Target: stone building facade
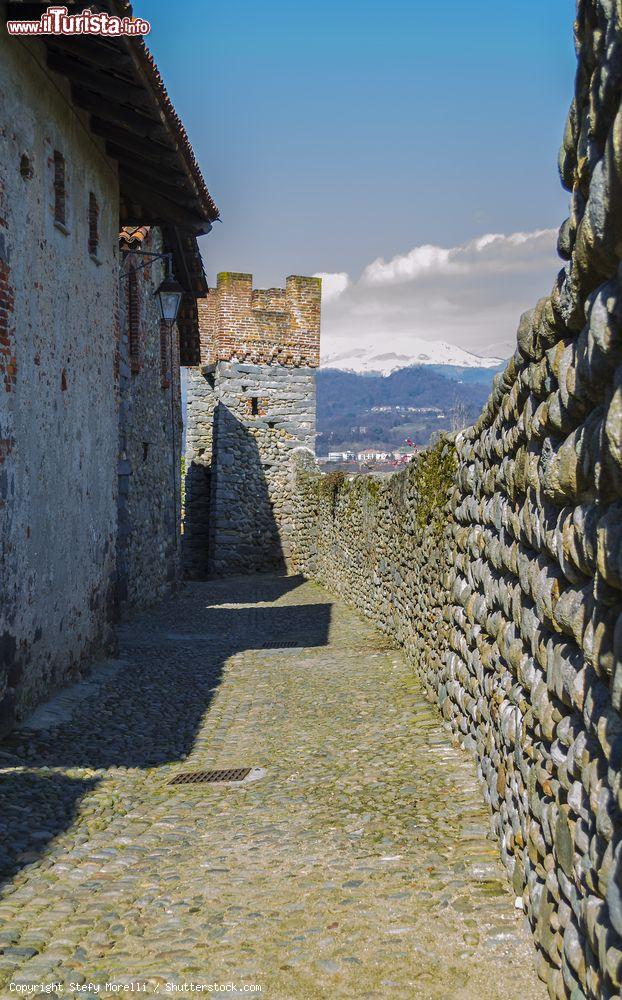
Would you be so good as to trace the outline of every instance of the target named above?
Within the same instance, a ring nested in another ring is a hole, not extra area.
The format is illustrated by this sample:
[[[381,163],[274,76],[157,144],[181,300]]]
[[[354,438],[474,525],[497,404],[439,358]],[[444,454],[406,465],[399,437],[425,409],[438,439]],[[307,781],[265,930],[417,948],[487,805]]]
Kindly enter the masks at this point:
[[[34,63],[2,31],[0,65],[0,253],[3,287],[0,315],[0,544],[2,551],[0,582],[0,646],[4,671],[0,678],[0,729],[10,728],[15,717],[44,694],[75,676],[82,663],[107,645],[114,578],[116,507],[114,471],[117,458],[117,409],[115,377],[119,196],[117,171],[93,141],[77,116],[67,114],[68,90],[59,92],[49,81],[45,66]],[[92,193],[100,206],[98,247],[89,247],[88,204]],[[65,171],[62,213],[59,186],[61,161]]]
[[[295,492],[294,566],[345,596],[406,649],[428,693],[462,744],[474,752],[502,857],[535,936],[538,971],[553,997],[612,999],[622,992],[622,240],[622,24],[620,4],[591,0],[579,3],[575,28],[579,69],[560,156],[560,178],[571,194],[571,215],[560,227],[559,248],[564,264],[549,295],[521,318],[515,352],[476,424],[413,460],[406,469],[386,479],[320,475],[309,455],[302,454]]]
[[[173,470],[179,459],[179,396],[175,332],[166,386],[159,347],[164,342],[152,293],[162,273],[162,261],[154,262],[149,279],[143,275],[139,323],[143,353],[139,370],[129,372],[126,344],[129,323],[120,273],[119,229],[125,224],[157,224],[152,246],[173,253],[175,272],[187,291],[182,322],[182,362],[195,361],[200,351],[195,297],[206,291],[196,240],[218,215],[153,62],[141,40],[46,36],[45,40],[10,38],[2,26],[0,33],[0,580],[0,736],[44,697],[81,675],[93,659],[111,647],[111,624],[124,605],[144,603],[158,596],[176,572]],[[119,529],[119,495],[129,466],[132,472],[125,495],[127,517]],[[127,14],[126,0],[108,0],[111,9]],[[141,497],[152,497],[143,519]],[[7,5],[0,2],[0,19],[6,17]]]
[[[315,448],[315,371],[319,364],[321,280],[291,275],[284,289],[253,289],[250,274],[220,273],[216,286],[199,304],[201,340],[201,367],[190,369],[188,383],[184,549],[185,566],[189,576],[266,571],[284,571],[290,566],[291,536],[290,456],[295,447]]]
[[[119,611],[152,603],[174,589],[180,577],[180,543],[181,493],[180,474],[183,430],[181,410],[179,337],[177,328],[162,320],[156,292],[166,273],[165,260],[157,256],[164,251],[165,245],[161,228],[124,227],[120,234],[121,268],[119,291],[120,334],[119,353],[119,452],[117,506],[118,520],[116,576],[116,594]]]

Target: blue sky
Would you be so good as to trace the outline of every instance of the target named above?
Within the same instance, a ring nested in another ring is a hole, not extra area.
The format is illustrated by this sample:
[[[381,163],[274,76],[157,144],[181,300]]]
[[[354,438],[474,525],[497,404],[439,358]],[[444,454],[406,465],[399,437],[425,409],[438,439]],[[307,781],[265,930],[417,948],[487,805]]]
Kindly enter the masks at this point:
[[[574,0],[524,0],[520,3],[401,0],[295,4],[272,0],[215,4],[207,0],[135,0],[135,11],[150,19],[153,31],[147,39],[186,127],[224,222],[202,242],[209,279],[219,270],[253,271],[258,285],[280,284],[287,273],[345,273],[352,290],[371,262],[404,256],[422,245],[462,249],[484,235],[555,229],[567,213],[567,194],[561,190],[556,171],[557,152],[573,85],[575,62],[572,35]],[[537,297],[550,289],[556,265],[551,254],[520,286],[520,293]],[[494,347],[494,326],[490,315],[491,342],[474,343],[472,332],[461,338],[481,350]],[[429,336],[452,334],[431,324]],[[351,336],[333,325],[329,337]],[[413,308],[426,308],[425,301],[414,298]]]

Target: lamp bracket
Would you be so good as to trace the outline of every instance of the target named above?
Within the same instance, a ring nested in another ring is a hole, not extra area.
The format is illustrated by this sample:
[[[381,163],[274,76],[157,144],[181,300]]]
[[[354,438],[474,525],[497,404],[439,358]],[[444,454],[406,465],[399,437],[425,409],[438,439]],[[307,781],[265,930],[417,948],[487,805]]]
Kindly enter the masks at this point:
[[[123,261],[121,268],[120,280],[128,276],[133,273],[136,273],[147,268],[155,260],[162,259],[166,259],[167,263],[167,277],[173,277],[172,264],[172,260],[173,256],[172,252],[165,252],[157,253],[141,250],[121,250]],[[128,257],[136,255],[148,258],[144,263],[134,267],[128,267],[124,269],[123,264]]]

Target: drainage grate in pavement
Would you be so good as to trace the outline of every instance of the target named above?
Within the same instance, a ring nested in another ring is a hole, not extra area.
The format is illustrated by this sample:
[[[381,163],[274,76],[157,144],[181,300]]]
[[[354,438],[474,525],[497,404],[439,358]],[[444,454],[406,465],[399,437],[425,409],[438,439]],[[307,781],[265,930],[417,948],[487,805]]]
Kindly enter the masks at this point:
[[[183,772],[174,776],[168,783],[169,785],[215,783],[220,782],[237,782],[242,781],[250,774],[251,767],[241,768],[187,772]]]
[[[262,648],[267,649],[295,648],[300,644],[294,640],[281,640],[277,641],[269,641],[264,643]]]

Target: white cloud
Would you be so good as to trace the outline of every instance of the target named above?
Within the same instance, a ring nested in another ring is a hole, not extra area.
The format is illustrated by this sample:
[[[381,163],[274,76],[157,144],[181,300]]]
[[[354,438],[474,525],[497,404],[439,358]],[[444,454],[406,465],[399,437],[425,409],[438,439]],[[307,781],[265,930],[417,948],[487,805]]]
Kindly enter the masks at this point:
[[[373,285],[393,284],[417,280],[427,275],[440,274],[467,274],[475,270],[497,273],[504,270],[513,270],[518,266],[528,264],[539,242],[548,250],[554,230],[541,230],[530,233],[515,233],[508,236],[500,234],[486,234],[463,245],[448,249],[428,244],[415,247],[407,255],[398,255],[387,263],[380,257],[366,267],[361,278],[361,283]]]
[[[450,258],[452,251],[444,248],[426,244],[414,248],[407,255],[397,256],[387,263],[382,258],[378,258],[365,268],[361,280],[364,284],[377,285],[411,281],[426,273],[446,271],[451,268]]]
[[[388,261],[378,258],[365,267],[359,279],[354,281],[345,272],[320,274],[323,280],[323,316],[322,331],[323,353],[334,353],[356,342],[389,350],[408,353],[409,339],[443,340],[479,354],[509,356],[515,348],[515,334],[521,313],[550,291],[560,263],[556,253],[556,230],[539,230],[530,233],[486,234],[459,246],[447,248],[424,244]]]
[[[350,280],[348,274],[344,272],[336,273],[318,272],[312,276],[322,279],[322,301],[325,303],[340,296],[350,284]]]

